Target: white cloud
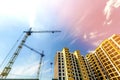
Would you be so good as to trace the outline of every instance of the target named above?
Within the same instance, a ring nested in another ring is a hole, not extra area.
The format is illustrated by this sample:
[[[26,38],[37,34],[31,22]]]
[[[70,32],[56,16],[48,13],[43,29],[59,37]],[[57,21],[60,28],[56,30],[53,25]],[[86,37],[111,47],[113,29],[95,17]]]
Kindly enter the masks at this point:
[[[96,47],[103,41],[101,40],[100,40],[103,36],[107,35],[106,31],[105,33],[91,32],[88,34],[84,34],[83,37],[85,41],[89,42],[90,40],[91,44],[92,45]],[[89,50],[88,51],[89,53]]]
[[[45,65],[49,63],[49,60],[44,60],[46,61],[42,61],[44,62],[40,65],[44,67]]]
[[[90,53],[94,53],[96,51],[92,50],[88,50],[87,52]]]
[[[87,35],[85,33],[83,36],[83,39],[87,40],[85,39],[87,39]]]
[[[88,36],[88,39],[94,39],[98,38],[107,34],[106,32],[104,33],[92,32],[90,32]]]
[[[113,0],[109,0],[106,5],[104,11],[105,16],[106,14],[106,19],[110,19],[109,18],[111,14],[111,5],[113,4]]]
[[[17,70],[16,73],[9,73],[8,77],[6,78],[33,78],[38,77],[36,75],[32,75],[32,73],[34,72],[30,71],[28,72],[33,72],[29,74],[28,73],[27,74],[25,70],[25,72],[23,71],[24,69],[20,67],[21,68]]]
[[[77,38],[76,38],[72,40],[70,44],[70,45],[74,44],[77,40]]]
[[[83,36],[83,39],[86,40],[94,39],[94,38],[98,37],[98,32],[91,32],[88,34],[85,33]]]
[[[26,78],[28,75],[28,79],[31,75],[32,78],[32,76],[36,76],[36,75],[38,68],[38,63],[36,62],[30,65],[24,66],[18,66],[14,67],[14,68],[9,74],[8,78],[20,78],[22,76]]]
[[[120,0],[115,0],[114,8],[115,7],[116,8],[120,7]]]
[[[99,40],[92,43],[92,44],[97,47],[102,41],[103,40]]]
[[[2,15],[6,15],[10,16],[8,15],[21,16],[19,17],[23,16],[25,16],[23,17],[30,15],[28,14],[33,14],[36,8],[38,1],[38,0],[35,1],[31,0],[22,0],[18,1],[14,0],[1,0],[0,3],[0,14]]]
[[[42,72],[45,73],[43,74],[51,72],[52,69],[50,68],[46,69]]]
[[[109,20],[111,21],[107,22],[108,25],[112,23],[112,20]]]
[[[92,32],[88,33],[90,34],[85,34],[83,35],[83,39],[86,41],[91,41],[91,44],[97,47],[102,41],[103,40],[99,40],[99,39],[107,34],[106,32],[104,33]],[[96,42],[96,40],[97,40],[97,41]]]
[[[9,73],[8,78],[21,78],[19,77],[26,78],[36,78],[37,77],[36,74],[37,76],[38,66],[39,66],[38,61],[37,61],[32,64],[28,65],[24,66],[26,65],[22,66],[18,66],[14,67],[14,69]],[[48,60],[47,60],[43,62],[42,62],[41,66],[40,73],[42,72],[42,74],[49,73],[52,69],[51,68],[43,70],[42,70],[45,66],[46,65],[48,64]]]
[[[112,11],[115,7],[116,8],[120,7],[120,0],[109,0],[106,4],[105,8],[104,9],[104,14],[106,15],[106,19],[105,23],[109,24],[110,21],[111,23],[110,15],[111,17]]]
[[[89,38],[92,39],[97,37],[97,32],[92,32],[89,34]]]
[[[106,35],[107,33],[106,32],[102,33],[104,32],[98,34],[99,37]]]
[[[46,78],[50,78],[46,80],[48,80],[51,79],[53,74],[52,70],[53,68],[48,66],[48,64],[51,64],[47,62],[50,62],[48,60],[44,62],[41,68],[40,77],[41,78],[44,80]],[[47,65],[47,66],[46,67],[46,65]]]
[[[35,27],[35,21],[38,11],[41,11],[42,12],[45,8],[51,6],[49,5],[48,5],[50,1],[48,0],[0,0],[0,15],[3,16],[7,16],[5,15],[15,17],[20,19],[21,20],[27,20],[29,22],[29,26],[31,27]],[[40,15],[43,13],[39,14]]]

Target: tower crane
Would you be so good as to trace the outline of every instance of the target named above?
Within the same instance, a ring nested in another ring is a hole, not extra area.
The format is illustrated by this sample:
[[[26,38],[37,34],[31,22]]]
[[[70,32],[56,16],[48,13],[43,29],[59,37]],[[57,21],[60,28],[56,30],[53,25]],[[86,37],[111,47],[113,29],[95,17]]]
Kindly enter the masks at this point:
[[[33,33],[51,33],[62,32],[57,30],[53,31],[55,30],[51,31],[34,31],[30,30],[32,29],[31,27],[28,31],[24,31],[25,34],[22,40],[17,48],[12,56],[7,64],[4,68],[2,72],[0,74],[0,78],[2,79],[6,79],[8,75],[11,70],[13,65],[21,50],[28,37]]]
[[[37,79],[39,80],[40,69],[41,67],[43,57],[45,56],[43,50],[41,54],[39,51],[37,51],[34,49],[25,44],[24,45],[24,46],[33,51],[37,53],[41,56],[40,59],[39,65],[38,66],[37,75]]]

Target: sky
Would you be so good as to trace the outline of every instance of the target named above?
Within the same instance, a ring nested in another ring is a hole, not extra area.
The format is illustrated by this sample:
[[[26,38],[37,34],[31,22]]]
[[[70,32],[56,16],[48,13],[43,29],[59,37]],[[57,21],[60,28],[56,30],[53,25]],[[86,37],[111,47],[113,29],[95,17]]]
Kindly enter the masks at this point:
[[[61,33],[57,33],[53,34],[49,33],[34,33],[30,36],[28,38],[25,44],[29,45],[32,48],[40,52],[44,51],[45,56],[43,59],[43,61],[40,72],[40,80],[50,80],[53,76],[53,68],[54,66],[51,67],[50,63],[53,62],[54,64],[54,58],[57,51],[61,51],[63,49],[62,48],[66,47],[70,49],[70,52],[73,52],[75,50],[80,50],[81,54],[85,56],[89,51],[93,51],[103,40],[109,37],[113,34],[119,34],[120,32],[119,25],[120,27],[120,0],[91,0],[93,1],[87,0],[0,0],[0,37],[1,35],[0,42],[0,72],[1,72],[6,64],[9,60],[13,53],[14,53],[22,38],[25,34],[23,31],[27,31],[30,27],[34,31],[54,30],[58,30],[62,31]],[[35,78],[36,76],[40,55],[34,52],[23,46],[23,47],[13,66],[8,78]],[[4,57],[8,56],[4,63],[2,65],[2,61],[6,58]],[[16,44],[15,46],[13,45]]]

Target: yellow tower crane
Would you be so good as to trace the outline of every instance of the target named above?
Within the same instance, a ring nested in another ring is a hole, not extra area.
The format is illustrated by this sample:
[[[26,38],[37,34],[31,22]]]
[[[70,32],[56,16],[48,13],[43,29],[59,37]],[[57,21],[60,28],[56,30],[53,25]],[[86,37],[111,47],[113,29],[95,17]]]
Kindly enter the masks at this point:
[[[24,33],[26,33],[19,45],[12,56],[7,64],[4,68],[2,72],[0,74],[0,79],[6,79],[8,75],[11,70],[14,63],[22,48],[28,37],[29,36],[33,33],[51,33],[62,32],[57,30],[49,31],[34,31],[30,30],[32,29],[31,27],[28,31],[24,31]],[[44,55],[43,54],[43,56],[44,56]],[[42,61],[42,60],[41,59],[41,61]],[[40,64],[41,64],[41,63],[40,62]],[[39,75],[39,72],[38,73]]]

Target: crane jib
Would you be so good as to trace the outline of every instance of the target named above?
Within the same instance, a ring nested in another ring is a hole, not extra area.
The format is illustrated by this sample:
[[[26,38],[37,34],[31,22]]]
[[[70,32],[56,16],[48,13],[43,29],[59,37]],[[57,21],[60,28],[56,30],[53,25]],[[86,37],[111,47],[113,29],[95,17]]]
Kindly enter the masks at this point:
[[[16,50],[12,56],[7,64],[4,68],[0,75],[1,80],[2,79],[6,79],[6,78],[11,70],[12,67],[14,63],[20,52],[22,48],[22,47],[26,41],[29,35],[30,37],[31,33],[51,33],[62,32],[58,30],[54,30],[48,31],[50,30],[44,31],[31,31],[32,28],[31,27],[28,31],[24,31],[24,33],[26,33],[23,38]],[[41,63],[42,59],[43,56],[44,58],[44,54],[42,53],[41,55],[41,59],[39,67],[39,71],[40,70]],[[29,48],[37,53],[39,53],[39,52],[31,48]],[[38,71],[38,76],[39,74],[39,73]]]

